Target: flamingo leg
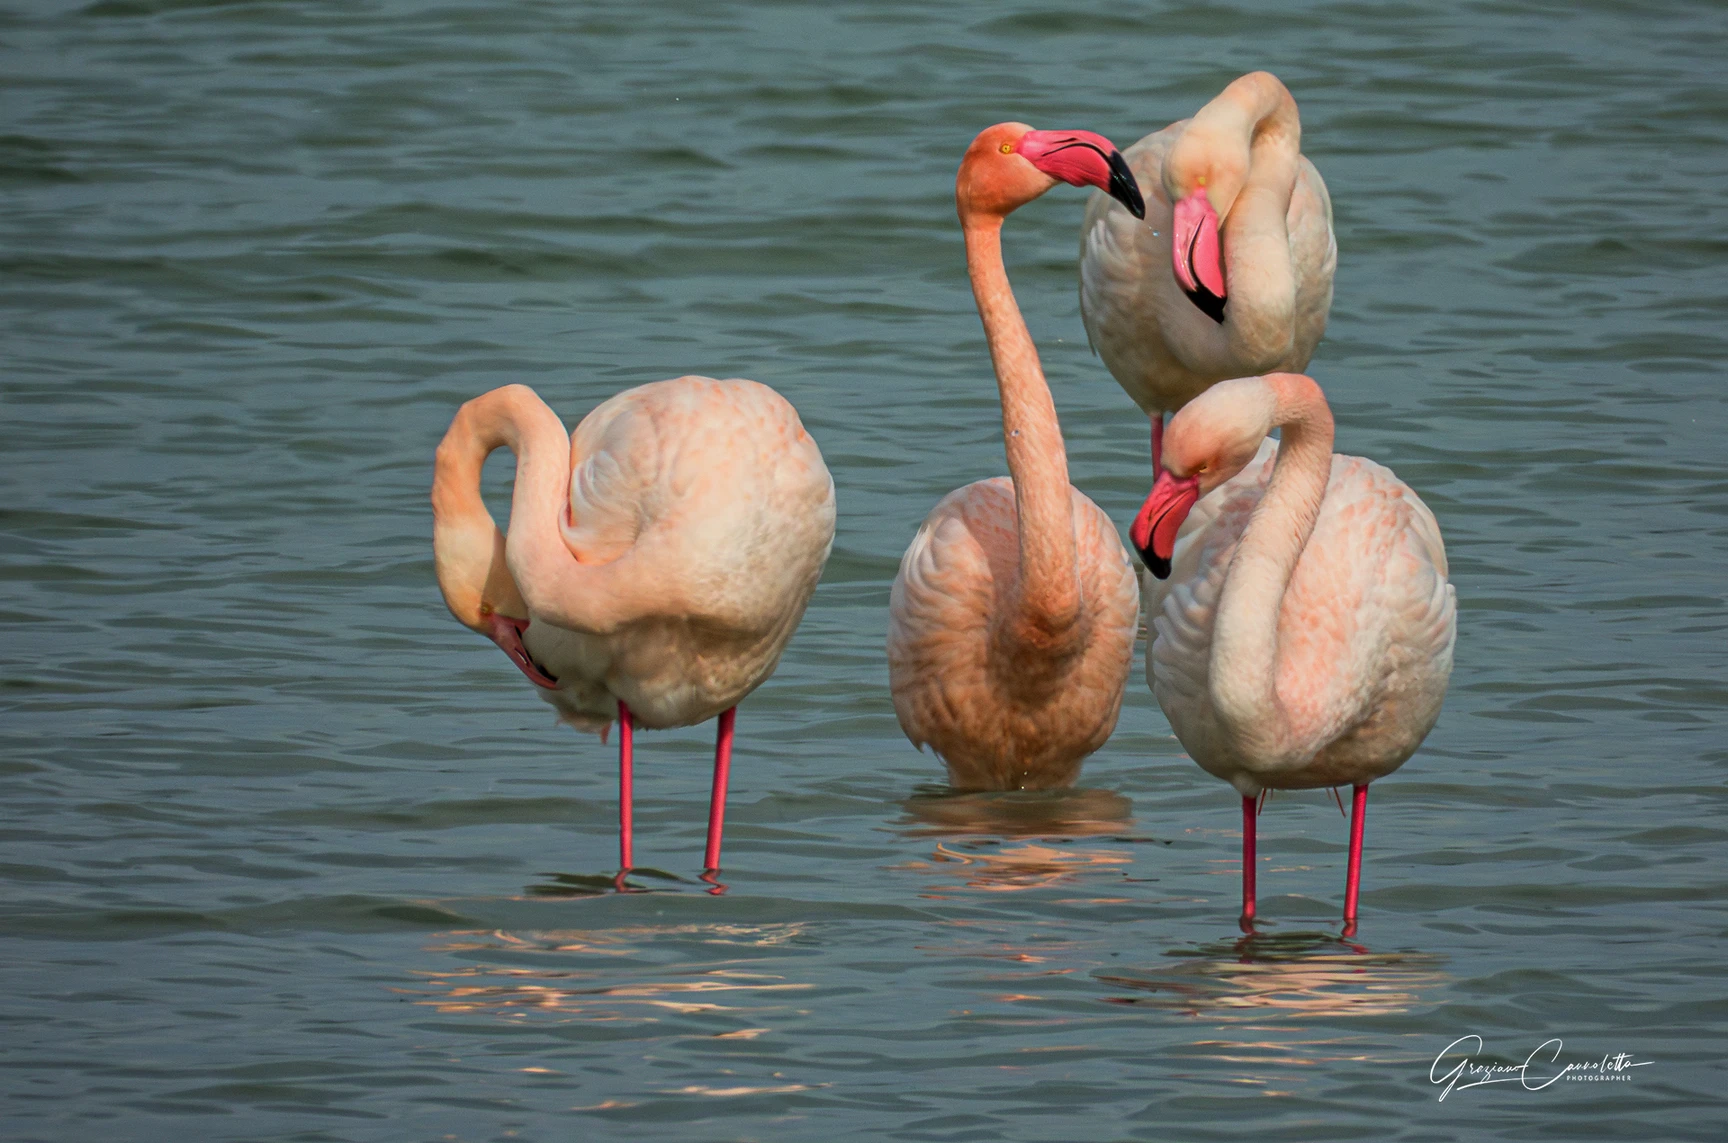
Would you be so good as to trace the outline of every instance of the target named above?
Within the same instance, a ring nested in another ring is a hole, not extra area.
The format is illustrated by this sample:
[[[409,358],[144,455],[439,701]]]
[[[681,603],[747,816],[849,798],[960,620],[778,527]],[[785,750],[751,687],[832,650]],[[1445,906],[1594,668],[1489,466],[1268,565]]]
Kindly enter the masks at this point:
[[[619,767],[620,879],[633,868],[633,732],[632,719],[627,705],[619,699],[618,708],[620,732]]]
[[[1160,468],[1162,445],[1162,439],[1164,428],[1164,413],[1160,410],[1151,417],[1151,458],[1155,476],[1160,472]]]
[[[1351,936],[1355,933],[1360,883],[1361,861],[1368,785],[1354,785],[1344,918],[1346,936]]]
[[[704,868],[706,872],[718,871],[730,770],[736,710],[733,706],[719,715],[714,770]]]
[[[1244,932],[1252,933],[1255,914],[1256,886],[1256,828],[1257,806],[1255,797],[1244,796],[1242,800],[1243,838],[1242,881],[1242,910],[1240,925]]]

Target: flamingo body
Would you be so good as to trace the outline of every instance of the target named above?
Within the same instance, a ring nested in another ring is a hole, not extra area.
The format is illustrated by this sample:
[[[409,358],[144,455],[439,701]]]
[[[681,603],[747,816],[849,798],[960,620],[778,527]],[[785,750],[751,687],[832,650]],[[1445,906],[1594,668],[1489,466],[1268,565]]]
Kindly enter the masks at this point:
[[[706,721],[735,705],[770,676],[804,612],[829,553],[835,526],[835,490],[819,451],[790,404],[768,387],[751,381],[687,377],[645,385],[619,393],[589,412],[571,436],[570,516],[560,525],[564,540],[578,562],[611,558],[654,531],[676,536],[678,574],[686,581],[680,604],[597,633],[533,621],[523,634],[523,644],[560,685],[539,691],[573,727],[599,731],[614,719],[618,699],[626,702],[636,723],[655,730]]]
[[[1457,603],[1437,522],[1415,492],[1374,461],[1332,453],[1334,422],[1319,386],[1305,375],[1276,374],[1224,381],[1192,400],[1171,421],[1159,479],[1133,531],[1148,562],[1147,603],[1156,635],[1148,656],[1148,679],[1180,742],[1201,768],[1233,785],[1243,799],[1243,926],[1251,931],[1255,912],[1256,796],[1266,789],[1354,786],[1345,908],[1345,934],[1354,933],[1368,785],[1404,764],[1438,719],[1452,665]],[[1276,425],[1284,429],[1276,447],[1265,435]]]
[[[1071,658],[1016,657],[991,643],[992,618],[1010,607],[1020,559],[1014,487],[1008,478],[995,476],[951,492],[929,514],[905,554],[892,589],[888,649],[892,698],[903,730],[916,746],[930,746],[947,766],[954,786],[975,789],[1041,788],[1071,785],[1085,757],[1105,744],[1117,721],[1132,656],[1139,611],[1138,588],[1130,559],[1105,512],[1077,490],[1071,490],[1080,589],[1087,630]]]
[[[433,490],[435,568],[447,606],[459,621],[497,642],[567,724],[603,735],[615,718],[620,722],[620,883],[632,866],[632,727],[668,728],[720,716],[705,868],[717,871],[733,740],[734,706],[772,673],[815,588],[833,541],[835,492],[819,450],[788,403],[768,387],[749,381],[688,376],[626,390],[596,407],[567,439],[557,415],[527,386],[505,386],[461,407],[438,450]],[[480,474],[488,453],[506,445],[518,456],[508,537],[499,532],[479,494]]]
[[[1146,219],[1140,222],[1104,194],[1091,195],[1081,228],[1080,309],[1091,344],[1122,388],[1148,416],[1175,411],[1220,379],[1306,369],[1327,324],[1337,257],[1329,192],[1319,172],[1305,156],[1297,155],[1297,170],[1281,225],[1294,281],[1288,304],[1261,308],[1250,280],[1256,269],[1230,249],[1230,220],[1224,225],[1226,276],[1235,297],[1223,324],[1239,323],[1245,335],[1235,338],[1189,301],[1172,272],[1172,200],[1164,188],[1164,158],[1193,120],[1182,120],[1150,134],[1122,151],[1145,193]],[[1255,219],[1277,242],[1278,223]]]
[[[1267,489],[1277,456],[1277,442],[1268,439],[1247,468],[1198,503],[1178,537],[1170,580],[1146,577],[1146,602],[1155,637],[1147,662],[1147,680],[1183,747],[1201,767],[1251,798],[1264,789],[1296,789],[1367,783],[1395,771],[1411,756],[1438,718],[1452,664],[1456,605],[1437,522],[1421,499],[1388,469],[1365,458],[1333,454],[1319,515],[1282,599],[1277,619],[1276,692],[1290,715],[1291,739],[1275,752],[1255,752],[1227,730],[1211,697],[1212,640],[1220,597],[1234,556]]]
[[[982,131],[968,149],[956,177],[956,203],[965,236],[968,271],[998,383],[1004,447],[1010,475],[966,485],[941,501],[926,519],[903,559],[891,596],[888,647],[891,693],[901,726],[916,746],[932,745],[960,789],[1015,789],[1065,786],[1075,781],[1084,758],[1104,743],[1117,722],[1137,625],[1138,602],[1132,565],[1113,526],[1095,504],[1071,486],[1058,416],[1034,345],[1012,292],[1001,255],[1000,232],[1006,216],[1062,182],[1103,188],[1130,211],[1143,212],[1139,191],[1121,155],[1106,138],[1087,132],[1040,131],[1006,122]]]

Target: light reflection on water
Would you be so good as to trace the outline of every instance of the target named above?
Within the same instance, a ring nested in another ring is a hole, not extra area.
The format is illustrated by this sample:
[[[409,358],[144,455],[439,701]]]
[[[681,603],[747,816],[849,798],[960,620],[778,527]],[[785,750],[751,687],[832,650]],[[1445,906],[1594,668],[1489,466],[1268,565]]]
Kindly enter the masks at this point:
[[[517,1018],[528,1016],[604,1021],[656,1021],[656,1009],[681,1015],[779,1011],[784,1005],[763,1006],[747,1003],[761,996],[808,990],[812,985],[727,964],[681,969],[670,979],[640,980],[632,963],[619,981],[617,961],[637,958],[651,945],[673,940],[720,948],[772,949],[804,936],[804,925],[765,926],[694,924],[666,927],[632,927],[614,930],[580,931],[453,933],[427,950],[455,955],[461,966],[441,971],[420,970],[425,986],[401,990],[419,1003],[445,1014],[490,1014]],[[722,1035],[748,1039],[762,1030],[738,1029]],[[612,958],[592,966],[579,967],[585,958]],[[500,955],[509,955],[512,963],[495,963]]]
[[[633,1012],[632,1005],[658,1008],[681,1014],[740,1012],[755,1006],[719,1002],[740,999],[721,994],[742,993],[750,997],[765,993],[809,989],[811,984],[784,983],[782,978],[715,969],[702,971],[698,980],[660,981],[634,981],[628,984],[588,984],[594,974],[493,966],[434,974],[427,985],[436,992],[415,1000],[445,1013],[546,1014],[589,1020],[652,1019]],[[714,1000],[684,999],[710,995]]]

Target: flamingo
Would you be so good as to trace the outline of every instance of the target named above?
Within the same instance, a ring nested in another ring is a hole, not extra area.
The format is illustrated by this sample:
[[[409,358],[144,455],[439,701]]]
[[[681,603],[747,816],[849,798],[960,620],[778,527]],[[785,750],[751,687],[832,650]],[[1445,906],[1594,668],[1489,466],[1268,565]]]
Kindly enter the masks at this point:
[[[949,493],[928,515],[904,556],[892,590],[887,648],[893,701],[901,727],[915,746],[930,745],[945,764],[953,785],[963,789],[1034,789],[1071,785],[1083,759],[1105,742],[1117,722],[1136,633],[1139,596],[1132,564],[1110,520],[1091,500],[1070,486],[1061,429],[1034,344],[1014,299],[1001,256],[1000,230],[1007,215],[1062,182],[1105,188],[1137,214],[1143,209],[1133,178],[1115,147],[1100,135],[1077,131],[1034,131],[1023,123],[990,126],[973,141],[958,171],[956,195],[971,282],[998,381],[1009,476],[983,480]]]
[[[1239,77],[1194,116],[1146,136],[1123,152],[1141,185],[1150,189],[1144,224],[1102,195],[1091,195],[1081,230],[1080,305],[1088,337],[1115,378],[1150,418],[1153,470],[1158,471],[1164,418],[1216,382],[1229,378],[1306,369],[1326,325],[1337,258],[1329,194],[1316,168],[1300,151],[1301,127],[1296,103],[1284,84],[1266,71]]]
[[[592,409],[568,439],[555,412],[526,385],[505,385],[463,404],[437,450],[433,488],[435,568],[440,589],[454,618],[497,643],[567,724],[605,736],[614,717],[620,725],[620,883],[634,865],[632,817],[633,729],[688,726],[719,715],[704,875],[718,872],[737,703],[771,675],[814,590],[833,542],[835,491],[821,454],[791,405],[770,388],[752,381],[687,376],[625,390]],[[480,497],[480,474],[488,454],[507,445],[518,457],[508,537],[500,533]]]
[[[1345,935],[1354,935],[1368,785],[1398,768],[1413,754],[1438,718],[1452,665],[1457,605],[1438,524],[1418,495],[1387,469],[1365,458],[1332,454],[1333,418],[1320,387],[1306,375],[1276,374],[1224,381],[1189,402],[1170,422],[1158,478],[1131,538],[1149,557],[1148,607],[1157,636],[1147,659],[1148,681],[1183,747],[1203,769],[1235,786],[1243,801],[1243,929],[1253,931],[1256,799],[1266,790],[1354,786],[1344,913]],[[1282,444],[1265,439],[1273,426],[1282,426]]]

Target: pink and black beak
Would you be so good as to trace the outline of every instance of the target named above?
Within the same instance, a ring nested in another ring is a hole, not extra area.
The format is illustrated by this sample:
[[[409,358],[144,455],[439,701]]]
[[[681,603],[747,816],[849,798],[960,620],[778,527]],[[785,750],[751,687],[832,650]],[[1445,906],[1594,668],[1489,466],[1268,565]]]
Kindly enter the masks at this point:
[[[1106,158],[1110,173],[1109,183],[1105,189],[1107,194],[1120,203],[1137,219],[1145,220],[1145,208],[1143,198],[1134,175],[1121,153],[1112,148]]]
[[[1107,138],[1089,131],[1051,131],[1033,130],[1025,133],[1016,144],[1017,152],[1046,174],[1075,186],[1091,186],[1103,190],[1139,219],[1145,219],[1145,208],[1143,198],[1133,173],[1123,156]]]
[[[1221,250],[1220,221],[1202,187],[1176,203],[1173,210],[1172,231],[1172,250],[1175,278],[1186,296],[1215,322],[1222,323],[1227,298]]]
[[[1130,540],[1148,569],[1158,579],[1166,579],[1170,576],[1174,545],[1180,528],[1200,495],[1198,478],[1194,476],[1179,478],[1164,470],[1159,475],[1151,492],[1130,528]]]
[[[487,617],[488,635],[496,643],[531,682],[544,689],[556,689],[559,683],[533,660],[523,642],[522,635],[530,624],[530,620],[514,618],[493,612]]]

